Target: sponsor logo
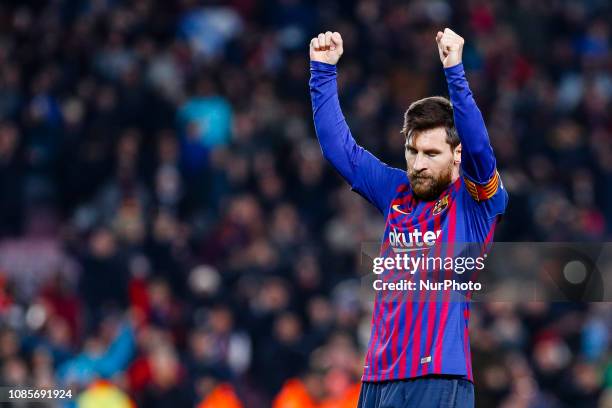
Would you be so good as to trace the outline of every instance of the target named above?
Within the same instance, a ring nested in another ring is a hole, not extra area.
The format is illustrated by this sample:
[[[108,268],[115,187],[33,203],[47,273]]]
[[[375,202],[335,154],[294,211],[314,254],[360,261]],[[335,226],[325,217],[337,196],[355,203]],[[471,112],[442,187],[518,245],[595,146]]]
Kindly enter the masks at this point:
[[[393,210],[405,215],[409,215],[411,213],[411,209],[409,207],[407,212],[402,210],[399,208],[399,204],[395,204],[397,205],[393,205],[392,208]]]
[[[409,232],[399,232],[395,229],[389,232],[389,244],[397,251],[403,252],[416,251],[429,248],[429,247],[433,246],[443,230],[431,231],[422,232],[417,228]]]

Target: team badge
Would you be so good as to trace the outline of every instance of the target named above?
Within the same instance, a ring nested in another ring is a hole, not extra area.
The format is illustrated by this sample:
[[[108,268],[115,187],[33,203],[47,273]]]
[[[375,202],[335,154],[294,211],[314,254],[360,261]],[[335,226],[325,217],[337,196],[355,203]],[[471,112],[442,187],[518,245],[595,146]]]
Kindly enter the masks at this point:
[[[448,195],[445,195],[444,197],[437,201],[434,207],[433,211],[433,215],[437,215],[443,211],[447,208],[449,204]]]

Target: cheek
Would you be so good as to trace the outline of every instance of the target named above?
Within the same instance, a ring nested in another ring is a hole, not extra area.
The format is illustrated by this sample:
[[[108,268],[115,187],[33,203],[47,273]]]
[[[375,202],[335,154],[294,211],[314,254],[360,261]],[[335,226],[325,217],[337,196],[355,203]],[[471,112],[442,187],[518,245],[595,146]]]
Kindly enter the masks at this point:
[[[434,159],[431,160],[430,164],[435,171],[439,174],[440,172],[444,171],[453,165],[454,159],[455,158],[451,155],[446,155],[442,156],[439,156]]]

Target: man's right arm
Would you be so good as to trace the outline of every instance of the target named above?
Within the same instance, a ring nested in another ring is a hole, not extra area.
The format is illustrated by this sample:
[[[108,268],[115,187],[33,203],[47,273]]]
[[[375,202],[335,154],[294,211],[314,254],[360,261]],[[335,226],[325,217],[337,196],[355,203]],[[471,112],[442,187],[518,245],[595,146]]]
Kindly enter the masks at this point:
[[[387,166],[355,142],[341,110],[338,97],[336,76],[337,72],[335,63],[340,57],[316,58],[317,47],[311,42],[311,60],[310,67],[311,73],[310,88],[315,128],[324,157],[328,160],[351,186],[355,190],[376,206],[381,213],[385,213],[399,183],[407,179],[404,171]],[[313,47],[316,53],[313,59]],[[342,50],[340,42],[340,55]],[[334,62],[334,64],[322,61]]]

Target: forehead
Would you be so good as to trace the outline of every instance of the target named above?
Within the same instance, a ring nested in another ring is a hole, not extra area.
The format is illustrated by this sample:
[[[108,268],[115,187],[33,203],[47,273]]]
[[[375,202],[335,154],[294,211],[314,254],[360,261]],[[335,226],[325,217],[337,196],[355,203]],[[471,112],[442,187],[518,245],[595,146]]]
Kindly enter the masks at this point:
[[[418,150],[433,148],[441,149],[445,146],[450,146],[445,139],[447,139],[446,128],[441,127],[415,132],[411,134],[406,142],[406,146],[408,146]]]

